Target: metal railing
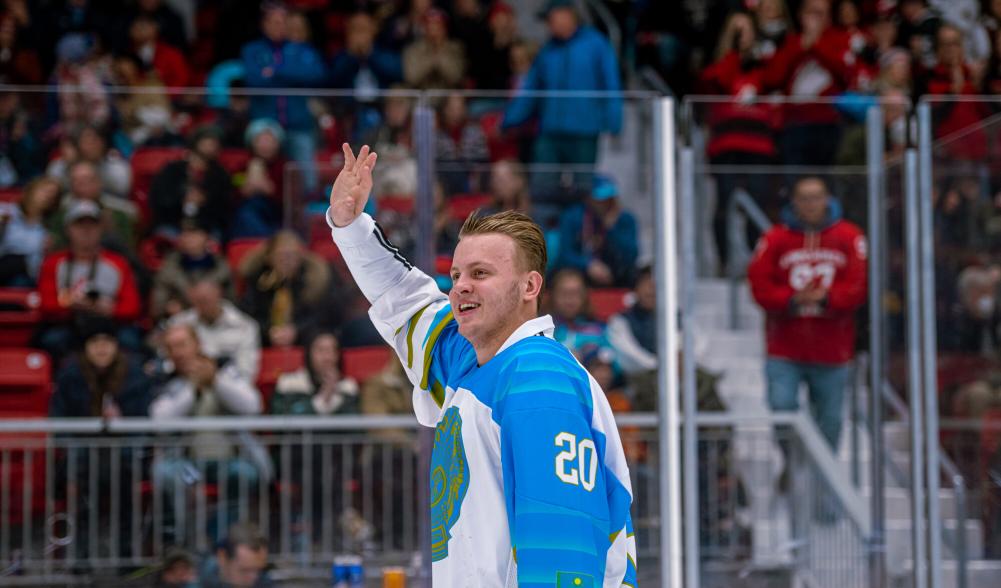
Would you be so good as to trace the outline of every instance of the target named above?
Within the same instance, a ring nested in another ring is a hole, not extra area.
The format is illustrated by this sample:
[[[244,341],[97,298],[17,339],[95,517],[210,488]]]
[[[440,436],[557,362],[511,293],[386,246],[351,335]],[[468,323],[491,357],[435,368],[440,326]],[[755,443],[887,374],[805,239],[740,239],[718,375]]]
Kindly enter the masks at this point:
[[[943,530],[942,539],[952,552],[956,560],[956,588],[966,588],[968,581],[969,556],[967,551],[965,526],[968,516],[968,486],[965,478],[959,468],[945,449],[939,446],[939,469],[941,477],[950,485],[954,496],[957,527],[955,535],[951,537]],[[891,417],[906,425],[910,426],[909,406],[889,382],[884,381],[881,396],[889,408]],[[885,462],[888,471],[898,484],[905,487],[911,483],[910,476],[905,472],[890,458],[887,449]],[[859,455],[853,455],[853,460],[857,460]],[[938,496],[932,498],[938,500]]]
[[[209,552],[226,526],[236,520],[256,522],[270,539],[270,563],[285,574],[318,575],[340,552],[362,553],[372,565],[411,565],[420,547],[416,487],[425,477],[418,469],[415,440],[419,427],[411,416],[334,417],[77,420],[53,419],[0,421],[0,482],[0,573],[4,585],[83,581],[92,574],[156,566],[167,546],[178,543],[200,553]],[[844,578],[864,577],[869,518],[864,500],[849,483],[810,419],[804,414],[779,414],[754,417],[724,413],[699,413],[696,420],[699,434],[697,469],[701,487],[698,512],[687,513],[687,522],[697,524],[707,573],[728,562],[735,578],[775,565],[825,586],[864,585]],[[656,414],[622,414],[617,419],[630,462],[634,498],[633,513],[642,568],[659,555],[658,452]],[[755,477],[774,470],[782,457],[773,450],[777,439],[790,450],[791,477],[786,506],[777,514],[756,501],[762,494],[751,492]],[[233,443],[233,451],[224,458],[202,459],[197,456],[207,434]]]
[[[767,232],[772,226],[772,222],[750,195],[743,188],[736,188],[729,201],[727,212],[727,246],[729,250],[729,261],[727,269],[729,280],[729,320],[731,330],[736,330],[740,328],[739,312],[739,287],[745,276],[747,264],[737,260],[746,261],[748,256],[741,220],[752,223],[762,233]]]

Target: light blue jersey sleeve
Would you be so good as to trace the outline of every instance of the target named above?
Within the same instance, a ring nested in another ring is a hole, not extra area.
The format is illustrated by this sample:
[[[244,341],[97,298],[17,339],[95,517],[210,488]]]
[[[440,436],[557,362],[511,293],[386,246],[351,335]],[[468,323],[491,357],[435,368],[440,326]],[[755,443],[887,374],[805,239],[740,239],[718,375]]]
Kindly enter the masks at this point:
[[[605,585],[606,564],[618,531],[632,532],[628,514],[631,498],[605,467],[605,439],[591,424],[592,401],[589,379],[569,353],[555,345],[528,345],[510,366],[505,379],[508,386],[494,408],[500,415],[502,466],[507,510],[520,587],[597,588]],[[627,571],[623,549],[621,560],[612,572],[626,585],[635,586],[635,564],[631,562]]]
[[[413,266],[386,238],[381,229],[368,214],[362,213],[350,226],[334,228],[327,213],[333,238],[358,286],[372,305],[368,313],[374,325],[384,339],[394,348],[415,388],[415,411],[421,423],[431,426],[437,421],[437,410],[444,401],[444,388],[450,372],[460,363],[476,359],[471,346],[458,332],[447,296],[441,292],[433,278]]]

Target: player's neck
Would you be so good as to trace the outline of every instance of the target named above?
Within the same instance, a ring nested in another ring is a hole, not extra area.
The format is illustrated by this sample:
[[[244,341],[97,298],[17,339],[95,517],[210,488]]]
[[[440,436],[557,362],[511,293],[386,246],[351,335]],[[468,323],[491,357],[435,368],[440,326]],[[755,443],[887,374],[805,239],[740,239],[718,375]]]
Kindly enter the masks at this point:
[[[481,341],[471,341],[477,356],[477,365],[482,366],[493,358],[516,331],[525,323],[537,317],[537,313],[518,313],[513,320],[500,327],[492,333],[486,336]]]

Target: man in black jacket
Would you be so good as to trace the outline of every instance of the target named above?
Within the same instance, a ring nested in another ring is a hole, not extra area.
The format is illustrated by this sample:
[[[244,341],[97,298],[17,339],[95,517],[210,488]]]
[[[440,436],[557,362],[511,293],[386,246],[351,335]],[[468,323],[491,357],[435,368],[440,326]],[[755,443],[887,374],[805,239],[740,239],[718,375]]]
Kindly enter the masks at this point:
[[[231,192],[231,182],[229,176],[217,160],[220,149],[220,136],[217,130],[206,128],[195,133],[188,152],[184,158],[169,163],[162,168],[152,180],[149,197],[154,232],[174,238],[179,232],[182,219],[186,217],[196,217],[203,226],[207,227],[213,237],[220,238],[225,235]]]

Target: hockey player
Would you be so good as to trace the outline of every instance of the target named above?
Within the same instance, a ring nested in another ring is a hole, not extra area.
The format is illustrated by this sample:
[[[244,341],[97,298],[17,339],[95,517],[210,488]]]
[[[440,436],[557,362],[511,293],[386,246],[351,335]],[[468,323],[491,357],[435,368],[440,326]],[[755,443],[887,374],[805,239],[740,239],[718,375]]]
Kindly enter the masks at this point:
[[[566,348],[552,339],[553,320],[537,314],[547,257],[542,231],[527,216],[513,211],[468,219],[462,229],[450,272],[454,284],[448,296],[440,292],[433,279],[411,265],[386,239],[371,217],[362,212],[369,196],[376,156],[364,145],[357,156],[344,144],[345,165],[332,187],[327,217],[333,237],[362,292],[373,303],[369,314],[380,333],[395,349],[414,386],[413,403],[420,424],[435,427],[430,477],[432,572],[434,586],[472,588],[539,587],[572,588],[636,586],[635,543],[629,511],[632,495],[627,466],[613,416],[602,390]]]

